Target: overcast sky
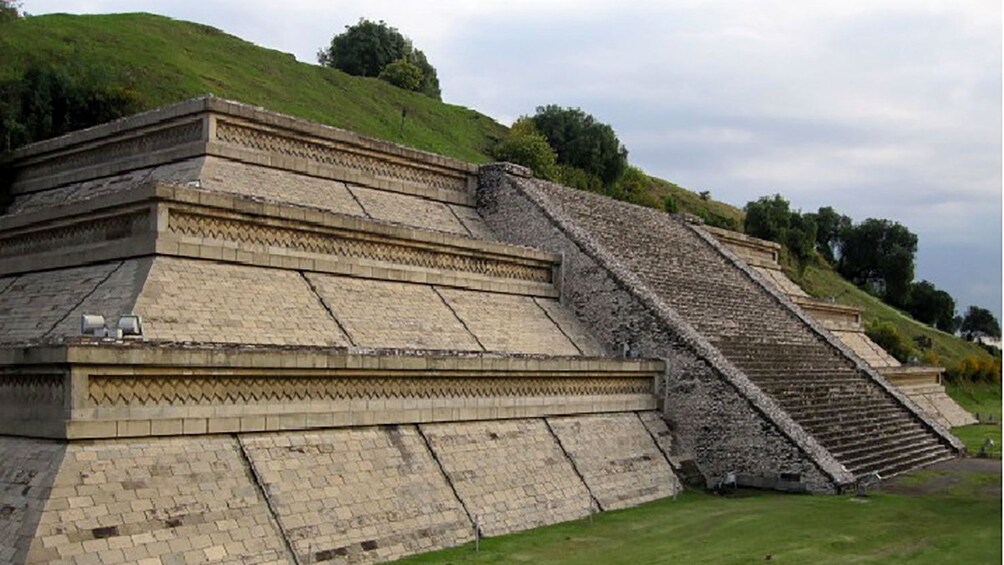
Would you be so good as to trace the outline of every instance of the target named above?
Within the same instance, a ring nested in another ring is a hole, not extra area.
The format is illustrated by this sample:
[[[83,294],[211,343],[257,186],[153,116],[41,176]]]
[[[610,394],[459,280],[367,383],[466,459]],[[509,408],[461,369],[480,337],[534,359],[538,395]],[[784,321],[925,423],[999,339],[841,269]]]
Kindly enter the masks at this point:
[[[779,192],[805,212],[828,204],[858,221],[872,216],[902,222],[920,236],[917,278],[930,280],[955,296],[959,310],[976,303],[1001,315],[1001,35],[1000,1],[848,0],[667,1],[651,2],[602,1],[456,0],[429,2],[374,0],[200,1],[26,0],[23,7],[34,15],[51,12],[95,13],[145,11],[208,24],[266,47],[292,53],[301,61],[314,63],[316,50],[358,18],[383,19],[411,38],[438,70],[445,101],[475,109],[506,123],[544,103],[578,106],[614,127],[634,163],[650,173],[738,206],[763,195]]]

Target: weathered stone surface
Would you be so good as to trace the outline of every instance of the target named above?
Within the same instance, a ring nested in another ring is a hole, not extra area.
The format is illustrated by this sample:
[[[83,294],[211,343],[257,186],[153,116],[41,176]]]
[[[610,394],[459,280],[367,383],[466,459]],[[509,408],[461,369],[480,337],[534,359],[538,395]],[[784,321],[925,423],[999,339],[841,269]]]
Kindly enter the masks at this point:
[[[592,502],[592,497],[542,419],[521,419],[515,420],[420,425],[420,428],[468,512],[476,519],[484,535],[498,535],[588,516]]]
[[[59,271],[32,273],[9,278],[6,285],[0,285],[4,289],[0,294],[0,342],[21,342],[39,340],[49,337],[58,327],[62,332],[70,324],[75,324],[79,334],[80,319],[70,320],[69,316],[76,306],[85,300],[114,273],[123,265],[122,261],[98,265],[74,268]]]
[[[486,350],[517,353],[560,355],[579,355],[581,351],[539,305],[532,297],[474,292],[439,287],[436,291],[461,321],[476,337]],[[576,322],[574,333],[583,333]]]
[[[145,337],[153,340],[257,344],[335,346],[347,346],[349,342],[299,272],[184,259],[158,258],[154,262],[134,309],[146,322]]]
[[[637,505],[676,494],[681,488],[665,456],[657,446],[636,414],[632,413],[593,415],[548,418],[547,422],[600,506],[602,510],[613,510]]]
[[[211,562],[286,563],[285,545],[233,437],[190,439],[156,439],[64,444],[31,439],[0,438],[0,469],[9,486],[26,482],[30,510],[40,512],[39,518],[20,521],[19,527],[32,538],[25,562],[89,563],[134,563],[153,558],[162,563],[194,564]],[[24,548],[22,535],[15,543]],[[11,496],[9,487],[2,496]],[[14,499],[15,507],[24,503]]]
[[[366,280],[315,274],[307,274],[308,278],[314,285],[326,305],[343,326],[354,344],[361,347],[477,351],[483,350],[477,341],[439,296],[434,288],[426,285]]]
[[[392,560],[407,555],[457,545],[473,539],[473,526],[414,426],[387,426],[378,428],[362,428],[324,431],[314,433],[260,434],[243,436],[241,440],[268,493],[284,532],[302,563],[333,562],[366,563]]]

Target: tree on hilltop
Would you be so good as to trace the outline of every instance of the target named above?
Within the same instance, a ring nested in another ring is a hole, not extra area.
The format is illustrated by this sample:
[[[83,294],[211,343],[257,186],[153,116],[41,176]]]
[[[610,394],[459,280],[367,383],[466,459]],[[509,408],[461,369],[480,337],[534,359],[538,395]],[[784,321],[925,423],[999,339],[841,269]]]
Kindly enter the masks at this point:
[[[983,336],[1001,338],[1001,329],[998,321],[989,310],[975,306],[970,306],[963,318],[961,324],[961,333],[966,339],[971,341]]]
[[[816,224],[811,214],[802,214],[796,210],[791,210],[789,202],[778,193],[771,196],[765,196],[746,204],[745,208],[744,231],[751,236],[776,242],[785,246],[798,261],[800,267],[804,267],[812,256],[816,243]]]
[[[903,308],[909,300],[910,285],[914,278],[915,260],[919,238],[906,227],[890,220],[870,218],[849,230],[844,240],[843,251],[839,264],[838,271],[857,285],[869,285],[879,290],[886,302]]]
[[[620,142],[611,126],[598,121],[592,116],[578,108],[565,108],[555,105],[537,107],[537,113],[531,118],[538,132],[546,138],[549,144],[554,150],[559,164],[574,167],[598,178],[606,186],[610,187],[622,176],[627,167],[627,151]]]
[[[22,15],[20,2],[13,0],[0,0],[0,23],[2,23],[19,19]]]
[[[355,76],[378,77],[399,87],[422,93],[439,100],[441,94],[436,70],[428,61],[424,53],[414,47],[411,41],[394,28],[382,21],[376,22],[361,18],[354,26],[345,26],[345,31],[333,37],[329,46],[318,51],[318,60],[322,65],[334,68]],[[416,85],[414,69],[421,72]]]

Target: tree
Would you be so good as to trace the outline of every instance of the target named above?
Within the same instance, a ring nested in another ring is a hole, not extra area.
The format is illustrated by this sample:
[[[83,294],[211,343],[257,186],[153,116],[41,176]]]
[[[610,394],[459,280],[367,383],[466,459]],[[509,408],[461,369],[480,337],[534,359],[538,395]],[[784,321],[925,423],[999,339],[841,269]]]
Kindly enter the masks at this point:
[[[16,20],[22,17],[21,8],[21,3],[13,0],[0,0],[0,24],[7,22]]]
[[[860,286],[871,286],[877,289],[886,301],[896,306],[902,307],[906,305],[909,297],[910,285],[914,277],[915,259],[917,248],[917,236],[904,226],[896,222],[883,219],[868,219],[847,231],[838,269],[841,274]]]
[[[803,265],[812,255],[816,239],[816,227],[811,215],[791,210],[789,202],[779,194],[765,196],[746,204],[745,209],[744,231],[752,236],[776,242],[786,246],[795,258]]]
[[[599,178],[605,186],[610,187],[621,177],[627,166],[627,151],[620,142],[611,126],[602,123],[578,108],[565,108],[554,105],[537,107],[532,119],[538,131],[544,136],[555,151],[558,163],[572,166]]]
[[[955,313],[955,302],[951,295],[944,291],[936,288],[934,284],[927,281],[911,283],[909,297],[906,306],[907,312],[917,320],[943,331],[953,334],[957,328]]]
[[[831,207],[822,207],[814,214],[806,214],[813,218],[817,227],[816,238],[816,251],[831,264],[835,264],[837,259],[841,256],[847,232],[854,226],[850,217],[838,213]]]
[[[441,95],[437,74],[423,52],[414,48],[411,42],[396,29],[381,21],[377,22],[361,19],[356,25],[346,26],[344,32],[333,37],[328,48],[318,50],[318,61],[323,65],[341,70],[354,76],[379,77],[387,66],[403,59],[420,70],[422,75],[418,85],[410,89],[438,99]],[[400,69],[392,72],[400,76]]]
[[[975,306],[970,306],[966,312],[962,320],[960,329],[962,334],[966,339],[971,341],[980,337],[988,337],[1001,338],[1001,329],[998,321],[989,310]]]

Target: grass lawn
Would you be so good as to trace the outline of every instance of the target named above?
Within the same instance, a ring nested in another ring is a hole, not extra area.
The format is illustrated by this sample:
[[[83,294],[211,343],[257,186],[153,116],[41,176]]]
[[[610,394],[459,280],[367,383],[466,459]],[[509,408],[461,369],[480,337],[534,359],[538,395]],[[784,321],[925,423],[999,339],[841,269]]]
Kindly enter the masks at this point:
[[[1002,411],[1002,393],[1000,385],[985,383],[976,384],[970,383],[947,383],[946,389],[950,396],[964,408],[974,414],[978,414],[983,423],[953,428],[952,432],[965,443],[970,453],[976,454],[987,438],[993,440],[994,445],[989,451],[990,456],[1001,458],[1002,454],[1002,429],[1001,425]],[[987,423],[990,417],[994,419],[992,423]]]
[[[474,551],[473,544],[405,559],[401,564],[520,563],[560,563],[564,564],[749,563],[769,561],[783,563],[1001,563],[1001,496],[987,494],[987,489],[1000,482],[1000,474],[976,473],[965,476],[950,488],[938,495],[876,494],[869,497],[788,495],[756,492],[747,497],[728,498],[693,492],[630,509],[600,514],[593,519],[560,524],[482,541],[479,553]],[[923,471],[908,479],[912,488],[929,481],[944,480],[938,471]]]

